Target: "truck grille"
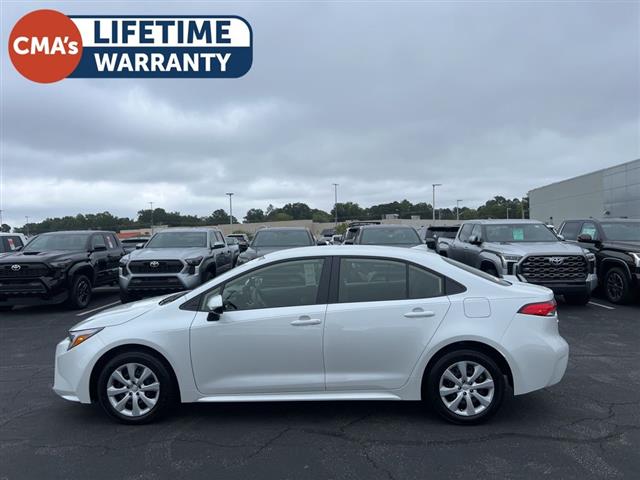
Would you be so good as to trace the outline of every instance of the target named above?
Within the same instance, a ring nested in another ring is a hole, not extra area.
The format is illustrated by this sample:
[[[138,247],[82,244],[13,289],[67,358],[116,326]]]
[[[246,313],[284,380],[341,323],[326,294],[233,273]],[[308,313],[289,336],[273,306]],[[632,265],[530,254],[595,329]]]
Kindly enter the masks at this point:
[[[158,260],[156,261],[152,260],[150,261],[133,261],[129,263],[128,268],[134,274],[157,274],[180,273],[185,265],[180,260]]]
[[[129,289],[134,290],[182,290],[185,288],[177,277],[167,276],[158,277],[154,276],[155,277],[133,277],[129,284]]]
[[[37,263],[18,263],[14,264],[8,263],[0,266],[0,278],[35,278],[49,275],[49,270],[46,265]],[[17,264],[19,268],[15,268]]]
[[[550,256],[529,256],[524,259],[520,266],[520,272],[525,279],[531,283],[560,282],[573,281],[577,282],[586,280],[588,272],[588,264],[585,257],[579,255],[567,256]]]

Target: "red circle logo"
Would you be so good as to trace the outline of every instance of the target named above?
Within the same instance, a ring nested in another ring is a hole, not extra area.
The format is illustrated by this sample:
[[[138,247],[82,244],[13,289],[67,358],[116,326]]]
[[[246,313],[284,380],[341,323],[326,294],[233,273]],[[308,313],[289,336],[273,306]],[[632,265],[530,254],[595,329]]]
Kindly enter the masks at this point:
[[[44,83],[52,83],[63,79],[73,72],[80,61],[82,53],[82,41],[80,32],[74,22],[67,16],[57,11],[44,9],[31,12],[21,18],[12,29],[9,39],[9,56],[16,70],[26,78],[35,82]]]

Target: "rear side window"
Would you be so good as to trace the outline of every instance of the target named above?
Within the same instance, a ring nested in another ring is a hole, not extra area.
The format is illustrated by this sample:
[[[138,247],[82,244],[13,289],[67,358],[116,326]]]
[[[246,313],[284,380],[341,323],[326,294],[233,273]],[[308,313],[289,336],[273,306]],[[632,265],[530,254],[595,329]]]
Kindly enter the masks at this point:
[[[92,248],[101,247],[105,247],[106,249],[106,244],[104,238],[102,234],[97,234],[92,237]]]
[[[391,300],[398,300],[407,298],[407,286],[406,263],[380,259],[354,258],[342,258],[340,262],[340,273],[338,293],[338,299],[339,303],[384,301]]]
[[[560,233],[563,235],[566,240],[577,240],[578,234],[580,228],[581,222],[577,222],[569,221],[564,224]]]
[[[2,236],[0,239],[0,252],[4,253],[5,252],[11,252],[23,246],[21,239],[17,236]]]
[[[107,242],[107,248],[112,250],[118,248],[118,244],[113,235],[111,234],[105,234],[106,244]]]
[[[437,297],[444,295],[444,291],[443,278],[433,273],[409,264],[408,270],[409,286],[409,298],[413,299]]]
[[[472,230],[474,226],[473,224],[464,224],[461,229],[460,231],[459,238],[460,241],[467,242]]]

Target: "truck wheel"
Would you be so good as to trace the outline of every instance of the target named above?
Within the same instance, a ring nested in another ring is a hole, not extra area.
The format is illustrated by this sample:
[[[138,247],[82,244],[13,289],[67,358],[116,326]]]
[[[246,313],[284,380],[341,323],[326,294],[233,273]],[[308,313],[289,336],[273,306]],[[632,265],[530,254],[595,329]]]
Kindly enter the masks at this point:
[[[579,294],[564,294],[564,298],[566,303],[572,305],[586,305],[590,300],[591,296],[587,293],[581,293]]]
[[[139,297],[128,292],[123,290],[120,290],[120,300],[122,304],[125,304],[139,299]]]
[[[489,266],[488,267],[484,267],[483,270],[484,272],[489,274],[495,277],[499,277],[499,275],[495,267]]]
[[[202,284],[203,284],[209,281],[215,277],[215,271],[210,270],[206,270],[202,275]]]
[[[74,277],[72,281],[67,304],[74,309],[82,309],[88,306],[91,300],[92,292],[92,286],[89,279],[86,275],[80,274]]]
[[[629,303],[632,298],[632,294],[629,282],[625,273],[622,269],[615,267],[607,271],[604,280],[604,293],[609,301],[616,304],[622,304]]]

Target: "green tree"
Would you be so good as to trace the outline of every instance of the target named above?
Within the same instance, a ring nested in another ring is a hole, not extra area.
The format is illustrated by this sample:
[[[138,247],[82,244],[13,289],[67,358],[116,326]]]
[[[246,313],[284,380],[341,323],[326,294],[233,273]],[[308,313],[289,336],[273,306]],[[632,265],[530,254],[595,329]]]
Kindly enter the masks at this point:
[[[7,224],[3,223],[0,227],[0,232],[7,233],[8,233],[11,231],[11,227]]]
[[[249,223],[257,223],[265,221],[265,215],[262,209],[256,208],[248,210],[244,218],[244,222]]]
[[[205,218],[204,221],[207,224],[217,225],[230,223],[228,214],[225,210],[221,209],[216,209],[210,216]],[[239,223],[235,217],[232,217],[233,223]]]

